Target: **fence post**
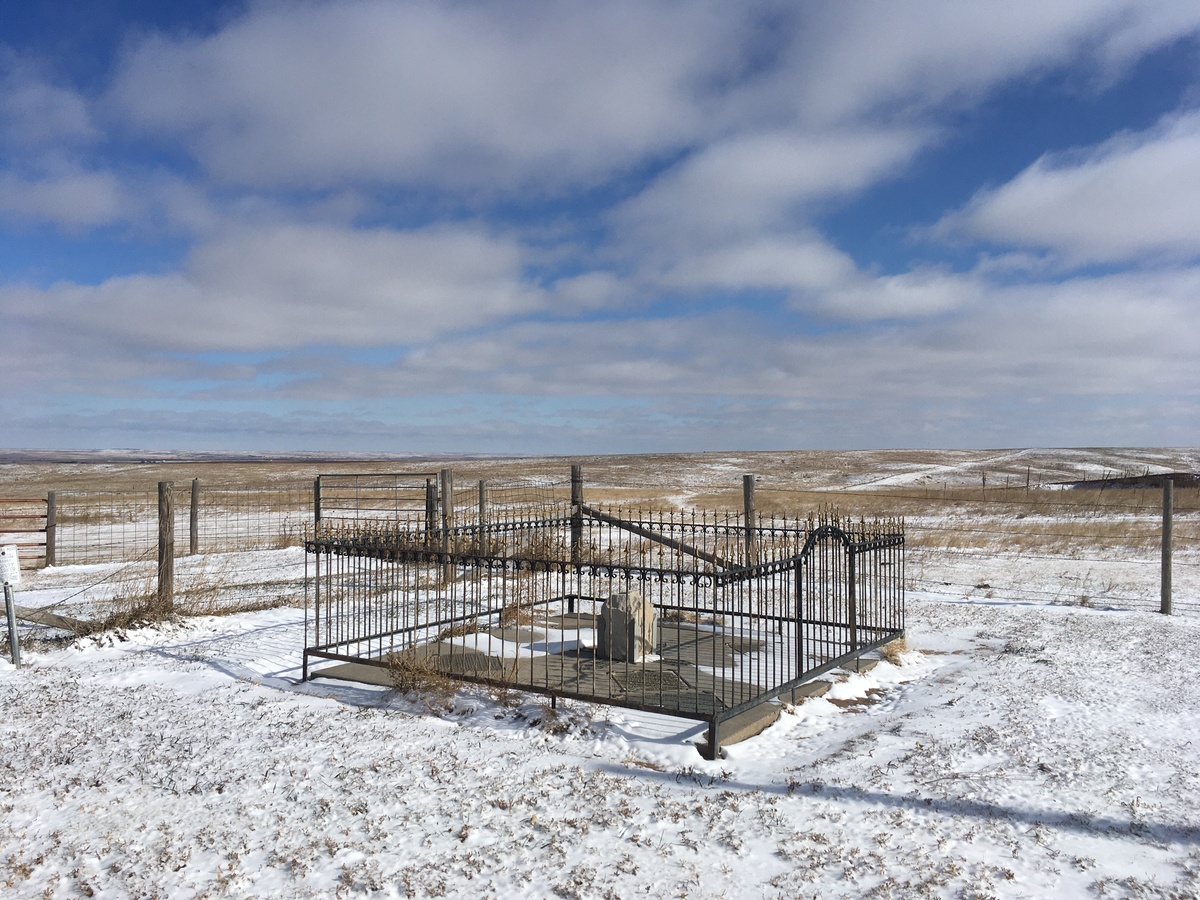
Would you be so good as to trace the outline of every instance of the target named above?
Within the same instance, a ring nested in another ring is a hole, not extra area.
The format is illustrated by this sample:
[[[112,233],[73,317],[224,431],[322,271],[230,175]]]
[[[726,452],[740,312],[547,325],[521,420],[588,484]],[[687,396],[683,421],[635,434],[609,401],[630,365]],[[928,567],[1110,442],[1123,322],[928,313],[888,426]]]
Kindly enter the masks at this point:
[[[755,535],[756,521],[755,496],[755,485],[756,477],[750,473],[743,476],[743,493],[746,531],[745,538],[746,565],[753,565],[757,562],[756,557]]]
[[[448,582],[453,579],[453,566],[449,559],[449,555],[451,548],[451,536],[450,532],[453,527],[454,515],[453,476],[451,468],[445,468],[440,470],[439,474],[441,501],[443,567],[443,579]]]
[[[490,541],[486,529],[488,512],[487,507],[487,482],[481,479],[478,483],[478,535],[475,552],[485,554],[490,552]]]
[[[168,615],[174,611],[173,599],[174,593],[174,517],[173,482],[165,481],[158,484],[158,565],[157,612]]]
[[[56,521],[57,517],[56,506],[56,492],[51,491],[47,493],[47,507],[45,541],[45,566],[50,567],[56,565]]]
[[[313,489],[314,529],[314,537],[321,519],[321,480],[319,476],[314,479]]]
[[[1172,614],[1172,542],[1173,496],[1173,480],[1169,475],[1163,478],[1162,523],[1161,580],[1161,598],[1160,613],[1165,614]]]
[[[437,487],[431,478],[426,478],[425,521],[426,542],[431,541],[433,535],[438,529],[437,521],[438,497]]]
[[[571,467],[570,497],[571,509],[571,561],[576,564],[580,558],[583,529],[583,516],[582,511],[583,499],[583,481],[582,466],[574,463]]]
[[[199,479],[193,479],[191,486],[189,526],[189,555],[196,555],[199,551],[199,506],[200,484]]]
[[[15,601],[12,588],[9,582],[5,579],[3,586],[5,601],[7,624],[9,632],[9,641],[12,664],[19,669],[21,664],[19,638],[16,626]]]

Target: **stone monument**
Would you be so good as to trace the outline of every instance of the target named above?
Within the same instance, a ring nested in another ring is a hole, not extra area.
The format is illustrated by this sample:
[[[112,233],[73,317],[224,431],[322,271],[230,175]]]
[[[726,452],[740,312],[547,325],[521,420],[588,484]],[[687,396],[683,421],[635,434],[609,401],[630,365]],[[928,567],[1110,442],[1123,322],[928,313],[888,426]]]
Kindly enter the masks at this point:
[[[657,623],[654,605],[635,590],[612,594],[602,607],[599,621],[597,653],[599,657],[626,662],[641,662],[646,655],[654,654],[655,648]]]

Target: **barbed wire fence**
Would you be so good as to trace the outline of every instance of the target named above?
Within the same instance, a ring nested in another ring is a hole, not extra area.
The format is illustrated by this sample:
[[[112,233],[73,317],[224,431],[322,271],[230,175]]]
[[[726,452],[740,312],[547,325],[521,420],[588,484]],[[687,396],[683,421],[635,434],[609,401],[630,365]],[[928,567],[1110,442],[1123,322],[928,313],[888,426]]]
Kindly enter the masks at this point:
[[[218,614],[302,602],[304,579],[303,539],[313,516],[314,493],[311,481],[242,486],[195,481],[172,486],[170,592],[169,610],[188,615]],[[163,595],[162,544],[164,529],[157,490],[72,490],[53,492],[45,531],[51,567],[33,575],[22,594],[36,605],[22,609],[24,621],[37,629],[83,633],[134,623],[147,616]]]

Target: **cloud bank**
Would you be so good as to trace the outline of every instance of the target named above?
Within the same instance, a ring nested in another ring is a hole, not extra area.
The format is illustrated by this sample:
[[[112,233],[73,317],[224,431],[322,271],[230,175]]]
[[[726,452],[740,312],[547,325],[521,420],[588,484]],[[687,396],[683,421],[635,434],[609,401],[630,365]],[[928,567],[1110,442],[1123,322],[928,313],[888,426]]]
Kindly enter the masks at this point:
[[[620,2],[584,5],[317,0],[234,8],[214,26],[130,27],[99,76],[79,82],[44,40],[0,49],[0,226],[10,249],[0,254],[0,313],[11,389],[0,403],[16,445],[178,442],[203,447],[552,451],[790,446],[1194,443],[1200,352],[1194,309],[1200,272],[1200,118],[1193,108],[1200,15],[1190,4],[857,2],[829,5]],[[1103,108],[1110,91],[1167,56],[1186,62],[1162,77],[1180,100],[1153,123],[1114,116],[1104,138],[1071,142],[1069,128],[1038,149],[1003,158],[975,128],[1010,94]]]

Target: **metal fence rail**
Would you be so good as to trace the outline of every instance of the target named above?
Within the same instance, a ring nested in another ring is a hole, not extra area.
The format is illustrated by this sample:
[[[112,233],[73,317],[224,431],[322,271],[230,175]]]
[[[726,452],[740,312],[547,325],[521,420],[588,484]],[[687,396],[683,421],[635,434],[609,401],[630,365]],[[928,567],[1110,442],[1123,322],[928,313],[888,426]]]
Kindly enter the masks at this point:
[[[48,498],[16,498],[0,499],[0,544],[17,546],[21,568],[26,569],[38,568],[46,564],[48,539],[53,533],[53,512]]]
[[[313,659],[387,667],[425,666],[458,678],[704,720],[709,724],[708,755],[719,751],[721,725],[771,698],[786,696],[805,681],[904,634],[903,533],[897,523],[814,522],[803,531],[773,523],[760,531],[665,514],[626,520],[618,511],[579,506],[571,516],[535,519],[512,518],[450,530],[413,530],[368,523],[324,527],[305,545],[314,558],[308,598],[311,613],[306,627],[305,676]]]

